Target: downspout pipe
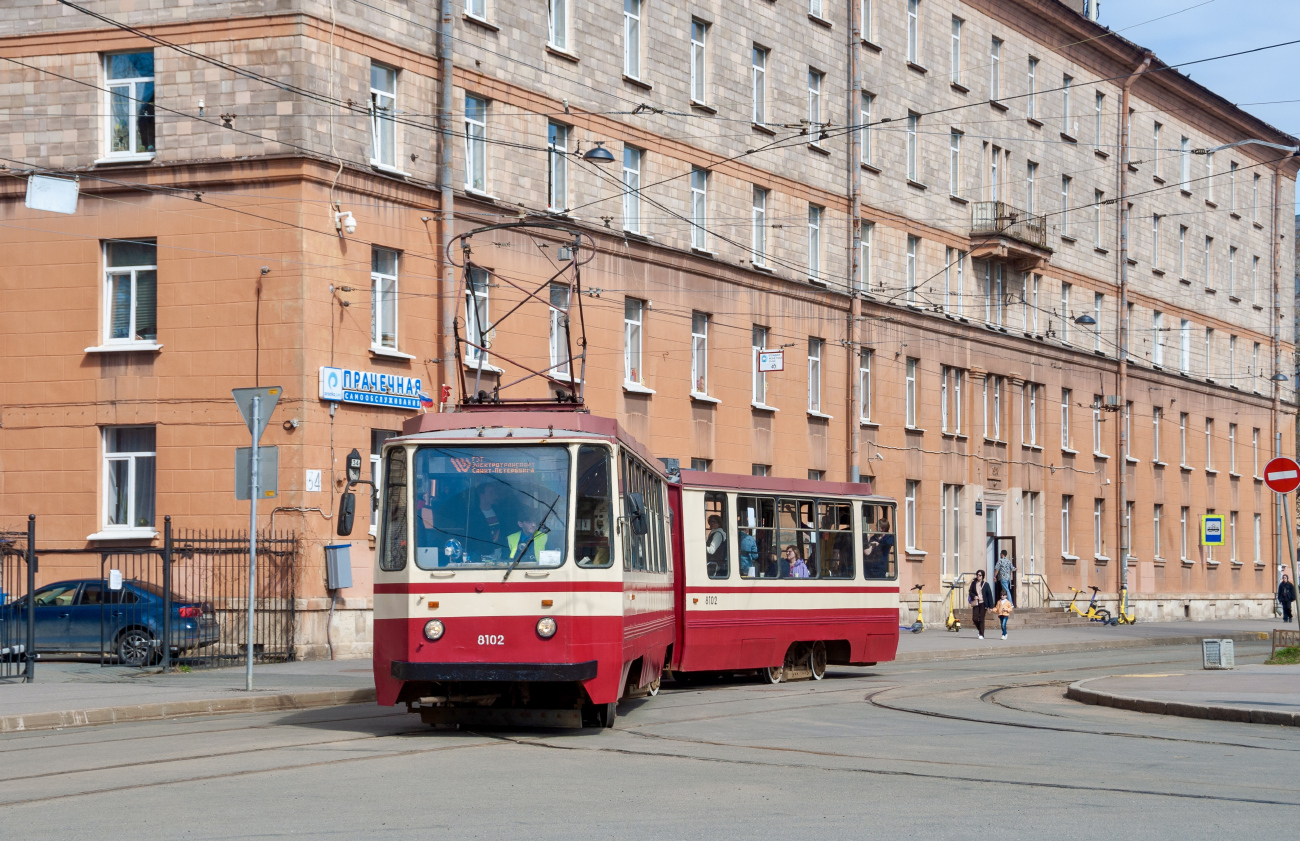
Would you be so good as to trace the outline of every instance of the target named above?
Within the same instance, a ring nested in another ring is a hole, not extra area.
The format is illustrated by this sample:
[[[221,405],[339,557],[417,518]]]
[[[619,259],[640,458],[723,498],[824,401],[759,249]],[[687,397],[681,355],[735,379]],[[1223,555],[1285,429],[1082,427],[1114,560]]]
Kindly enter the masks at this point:
[[[847,329],[848,375],[848,405],[846,415],[848,430],[848,446],[847,461],[849,482],[858,482],[862,478],[859,457],[861,446],[860,400],[858,371],[861,348],[858,340],[861,309],[861,298],[858,287],[862,280],[861,251],[861,148],[862,128],[850,132],[849,178],[850,198],[850,230],[848,263],[849,271],[850,310]],[[854,125],[861,113],[860,104],[862,90],[860,56],[862,37],[859,0],[847,0],[849,19],[849,69],[851,80],[848,107],[847,125]]]
[[[457,310],[455,268],[448,259],[447,248],[454,235],[453,151],[453,99],[454,77],[453,47],[454,39],[454,0],[442,0],[439,34],[439,56],[440,98],[438,116],[438,128],[440,139],[439,194],[439,232],[440,288],[438,298],[441,309],[440,359],[438,367],[440,383],[452,386],[453,393],[446,406],[454,406],[458,397],[454,392],[458,380],[455,374],[456,354],[454,344],[454,318]]]
[[[1115,460],[1119,468],[1117,486],[1119,501],[1116,516],[1120,553],[1120,575],[1119,586],[1122,593],[1128,589],[1128,561],[1130,554],[1130,525],[1127,521],[1128,499],[1128,463],[1126,457],[1129,451],[1128,428],[1130,422],[1127,397],[1127,362],[1129,351],[1130,326],[1128,322],[1128,260],[1130,215],[1127,211],[1127,188],[1131,134],[1130,101],[1131,87],[1136,78],[1146,71],[1155,55],[1149,51],[1144,54],[1142,61],[1122,83],[1119,122],[1118,188],[1117,217],[1119,228],[1118,270],[1119,278],[1118,315],[1118,356],[1117,391],[1119,402],[1120,422],[1116,424],[1119,445]]]
[[[1272,406],[1270,428],[1270,436],[1274,449],[1273,457],[1280,457],[1286,452],[1282,444],[1280,414],[1281,383],[1275,378],[1281,370],[1280,357],[1280,331],[1282,320],[1280,281],[1281,264],[1279,226],[1279,210],[1281,201],[1282,161],[1273,165],[1272,209],[1270,219],[1272,275],[1272,321],[1271,340],[1273,360],[1271,382]],[[1275,556],[1273,589],[1275,593],[1284,567],[1282,550],[1283,528],[1288,529],[1287,536],[1294,530],[1294,518],[1283,506],[1286,495],[1272,494],[1275,508],[1274,525]]]

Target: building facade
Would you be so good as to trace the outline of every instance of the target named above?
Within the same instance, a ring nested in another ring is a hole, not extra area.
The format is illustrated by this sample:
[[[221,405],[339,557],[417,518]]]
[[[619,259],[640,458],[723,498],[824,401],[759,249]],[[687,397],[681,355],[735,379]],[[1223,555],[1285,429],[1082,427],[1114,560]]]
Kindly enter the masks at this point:
[[[539,367],[584,381],[587,408],[619,419],[657,455],[714,471],[868,481],[899,500],[902,589],[923,582],[938,614],[943,584],[987,566],[992,549],[1014,545],[1021,573],[1042,595],[1095,585],[1114,595],[1125,578],[1140,618],[1221,618],[1270,614],[1281,541],[1279,508],[1259,475],[1274,451],[1295,452],[1295,394],[1291,368],[1294,258],[1279,211],[1293,205],[1297,162],[1258,144],[1206,152],[1244,139],[1296,144],[1058,0],[867,0],[793,8],[762,0],[693,3],[459,0],[450,6],[246,0],[150,10],[114,1],[60,12],[29,3],[0,23],[0,105],[8,115],[0,183],[0,274],[17,327],[7,333],[1,454],[5,527],[35,512],[43,540],[73,552],[41,567],[42,583],[79,571],[107,546],[156,544],[161,517],[205,529],[246,524],[246,504],[235,501],[233,449],[248,441],[229,389],[258,384],[285,388],[263,443],[281,447],[276,525],[302,537],[299,656],[320,656],[332,599],[335,651],[368,652],[369,548],[353,537],[354,587],[330,595],[322,572],[347,451],[373,452],[413,413],[411,393],[429,394],[433,411],[455,409],[466,368],[487,395]],[[562,267],[562,232],[502,228],[473,236],[469,274],[454,236],[525,219],[582,231],[584,372],[558,368],[556,335],[577,308],[547,283]],[[27,209],[22,198],[30,171],[79,178],[80,204],[71,216]],[[359,373],[373,388],[366,404],[322,399],[322,368]],[[1199,546],[1200,516],[1225,514],[1226,545]],[[783,351],[783,371],[759,372],[758,350]],[[545,396],[536,378],[510,392]]]

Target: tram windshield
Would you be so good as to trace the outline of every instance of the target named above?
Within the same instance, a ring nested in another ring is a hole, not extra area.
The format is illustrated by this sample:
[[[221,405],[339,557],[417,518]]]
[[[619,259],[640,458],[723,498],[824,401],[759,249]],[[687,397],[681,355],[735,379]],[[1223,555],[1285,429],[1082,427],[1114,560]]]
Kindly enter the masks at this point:
[[[570,453],[564,445],[530,446],[421,447],[415,454],[415,564],[424,569],[455,567],[559,567],[565,559]]]

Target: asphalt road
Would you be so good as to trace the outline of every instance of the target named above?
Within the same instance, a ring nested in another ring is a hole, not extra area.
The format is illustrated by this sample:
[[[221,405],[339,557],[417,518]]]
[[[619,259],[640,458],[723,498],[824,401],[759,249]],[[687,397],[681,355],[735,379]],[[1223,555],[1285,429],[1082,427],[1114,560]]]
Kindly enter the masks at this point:
[[[1105,674],[1157,674],[1198,668],[1198,649],[1188,646],[833,669],[824,681],[763,686],[751,679],[677,690],[666,685],[659,697],[623,703],[615,730],[598,731],[434,732],[403,710],[354,706],[307,712],[219,717],[12,735],[0,740],[0,834],[12,839],[191,838],[879,838],[1090,838],[1109,834],[1129,839],[1290,837],[1300,818],[1300,729],[1159,717],[1076,704],[1062,697],[1066,683]],[[1267,649],[1242,644],[1238,660],[1259,661]]]

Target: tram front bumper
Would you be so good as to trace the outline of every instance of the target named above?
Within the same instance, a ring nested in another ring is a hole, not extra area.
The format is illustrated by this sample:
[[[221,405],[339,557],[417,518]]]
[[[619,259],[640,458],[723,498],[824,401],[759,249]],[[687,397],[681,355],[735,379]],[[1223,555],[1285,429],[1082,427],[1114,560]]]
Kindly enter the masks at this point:
[[[597,674],[597,660],[578,663],[436,663],[397,661],[391,662],[391,675],[394,680],[404,681],[446,682],[453,681],[478,682],[579,682],[594,679]]]

